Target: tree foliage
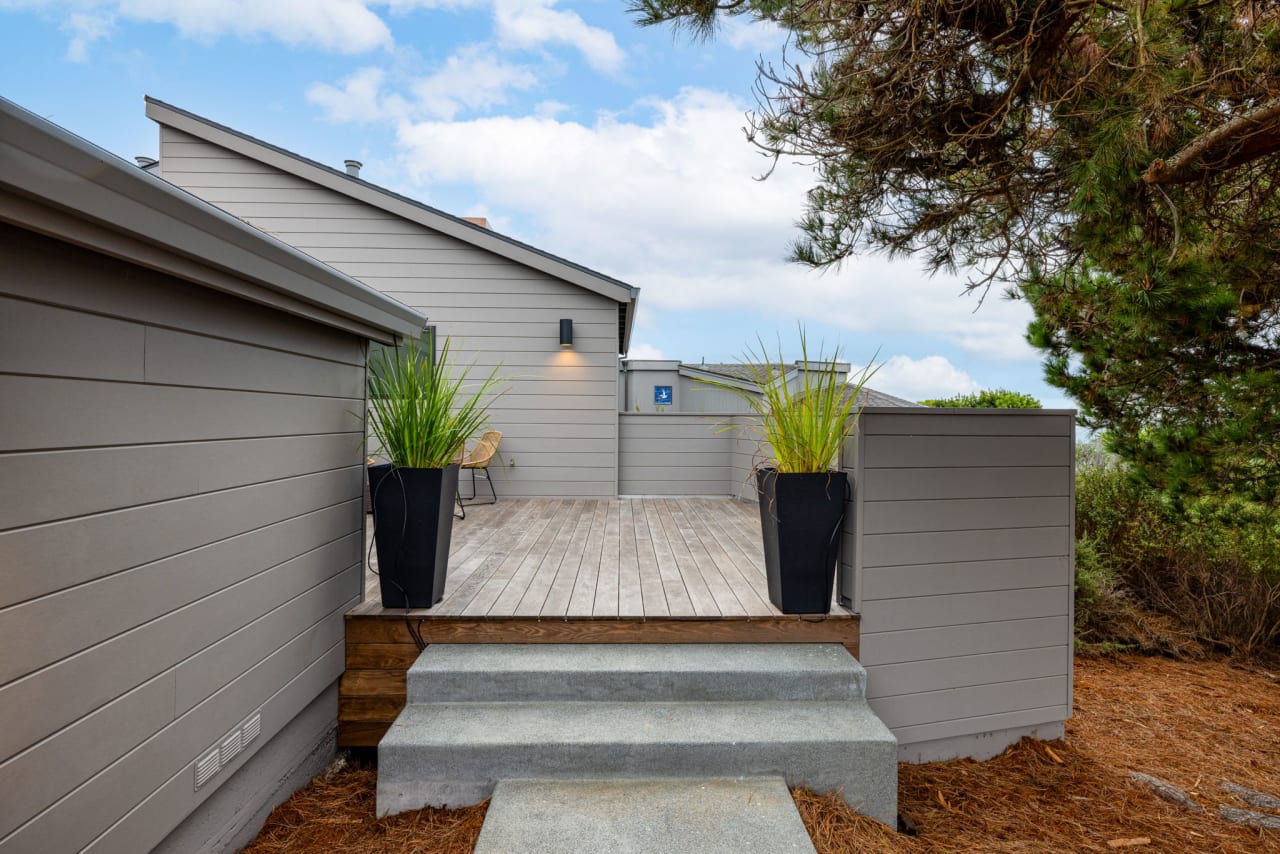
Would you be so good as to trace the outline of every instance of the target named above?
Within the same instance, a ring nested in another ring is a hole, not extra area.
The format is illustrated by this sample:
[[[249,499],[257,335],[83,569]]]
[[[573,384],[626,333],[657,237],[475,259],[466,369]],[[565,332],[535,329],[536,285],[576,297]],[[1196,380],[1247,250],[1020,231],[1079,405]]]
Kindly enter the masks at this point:
[[[1028,394],[1002,389],[990,389],[970,394],[963,394],[941,399],[933,399],[921,401],[925,406],[948,408],[986,408],[1009,409],[1039,409],[1043,407],[1039,400]]]
[[[759,67],[759,105],[747,129],[755,144],[775,157],[812,162],[817,172],[792,256],[811,266],[831,266],[864,249],[922,256],[933,269],[973,269],[972,288],[1004,284],[1011,296],[1028,299],[1036,314],[1027,337],[1043,351],[1047,380],[1077,400],[1084,425],[1105,430],[1110,444],[1145,479],[1166,491],[1232,489],[1275,500],[1280,496],[1280,107],[1280,3],[1236,0],[937,0],[797,0],[632,0],[641,24],[669,23],[706,37],[726,14],[776,22],[789,33],[787,62]]]

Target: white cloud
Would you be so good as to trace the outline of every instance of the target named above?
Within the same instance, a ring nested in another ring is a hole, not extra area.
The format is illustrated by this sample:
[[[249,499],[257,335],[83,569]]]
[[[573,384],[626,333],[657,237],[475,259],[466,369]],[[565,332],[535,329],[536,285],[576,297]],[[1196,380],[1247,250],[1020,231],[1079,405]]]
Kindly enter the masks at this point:
[[[110,14],[87,12],[74,12],[68,15],[62,29],[71,34],[66,56],[69,61],[80,63],[87,62],[89,57],[89,47],[96,42],[109,37],[114,26],[114,18]]]
[[[511,92],[528,90],[538,86],[539,78],[530,67],[511,63],[500,58],[490,45],[476,44],[462,47],[448,58],[436,72],[409,82],[410,98],[385,90],[387,74],[383,69],[374,67],[363,68],[340,81],[338,86],[326,83],[313,83],[306,92],[307,100],[321,107],[330,121],[362,123],[380,120],[407,121],[416,116],[450,121],[461,111],[484,111],[506,103]],[[553,115],[567,107],[554,102],[547,102],[546,114]]]
[[[647,343],[640,343],[631,345],[626,356],[629,359],[642,360],[661,360],[666,358],[661,350]]]
[[[341,81],[341,88],[323,83],[314,84],[307,89],[306,96],[308,101],[321,107],[332,121],[364,123],[387,117],[401,102],[397,99],[391,104],[385,103],[380,93],[385,79],[385,73],[381,68],[368,67],[360,69]]]
[[[767,21],[749,21],[739,17],[730,17],[722,24],[718,37],[735,49],[754,51],[760,53],[776,53],[787,41],[787,32],[775,23]]]
[[[610,31],[588,25],[576,12],[553,9],[556,0],[494,0],[494,18],[496,33],[500,45],[528,50],[551,44],[566,44],[578,50],[591,67],[599,71],[612,74],[620,70],[626,56]]]
[[[510,212],[536,224],[536,233],[522,236],[543,248],[617,276],[644,289],[642,305],[662,310],[745,308],[776,319],[782,328],[805,318],[839,324],[856,333],[859,344],[845,349],[850,358],[866,357],[891,336],[936,337],[986,359],[1033,360],[1035,356],[1022,337],[1030,310],[993,294],[975,314],[976,298],[961,296],[962,281],[942,276],[930,278],[909,264],[872,256],[852,260],[840,270],[818,273],[783,260],[813,174],[809,168],[783,162],[767,181],[754,181],[769,165],[742,136],[744,106],[722,94],[687,88],[672,100],[645,100],[633,111],[644,120],[625,121],[605,114],[588,124],[542,116],[480,118],[468,121],[400,123],[398,138],[410,176],[423,185],[450,184],[474,188],[489,209]]]
[[[412,85],[417,107],[426,115],[451,121],[461,109],[482,110],[505,103],[509,92],[529,90],[537,85],[539,79],[529,67],[504,61],[490,47],[483,45],[470,45],[462,48],[447,59],[443,67],[429,76],[418,80]]]
[[[202,40],[212,40],[229,35],[244,38],[268,37],[290,46],[307,46],[340,53],[353,54],[390,46],[392,42],[391,32],[383,20],[369,8],[365,0],[71,0],[59,3],[52,0],[8,0],[6,7],[33,9],[66,16],[72,33],[68,56],[79,61],[86,59],[89,45],[107,35],[110,21],[129,21],[173,25],[183,37]]]
[[[934,355],[916,359],[903,355],[896,355],[877,362],[880,366],[867,385],[878,390],[913,401],[946,397],[979,391],[980,386],[971,376],[941,356]],[[862,366],[855,366],[851,375],[855,377],[862,370]]]

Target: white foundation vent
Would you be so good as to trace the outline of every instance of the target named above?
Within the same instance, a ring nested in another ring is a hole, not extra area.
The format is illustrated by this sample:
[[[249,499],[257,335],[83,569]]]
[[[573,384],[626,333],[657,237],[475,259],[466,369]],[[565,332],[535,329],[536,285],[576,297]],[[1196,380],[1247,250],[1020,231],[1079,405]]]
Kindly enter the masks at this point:
[[[217,774],[221,767],[219,750],[215,749],[196,760],[195,771],[195,789],[198,790]]]
[[[243,733],[242,742],[246,745],[258,736],[261,731],[261,714],[256,712],[243,723],[241,728]]]
[[[225,735],[215,744],[197,758],[194,767],[194,787],[197,791],[207,784],[224,768],[231,764],[250,742],[258,738],[261,733],[261,709],[254,712],[239,725]]]

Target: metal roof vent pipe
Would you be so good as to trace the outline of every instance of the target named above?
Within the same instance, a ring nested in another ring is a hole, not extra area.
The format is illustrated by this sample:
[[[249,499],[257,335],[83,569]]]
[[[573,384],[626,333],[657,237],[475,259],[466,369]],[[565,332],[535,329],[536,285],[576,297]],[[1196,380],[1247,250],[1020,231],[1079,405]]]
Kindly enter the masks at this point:
[[[363,164],[357,160],[349,159],[344,161],[346,173],[350,176],[358,178],[359,176],[360,170]]]
[[[134,158],[139,168],[146,170],[150,169],[159,164],[158,161],[153,158],[145,156],[137,156]]]

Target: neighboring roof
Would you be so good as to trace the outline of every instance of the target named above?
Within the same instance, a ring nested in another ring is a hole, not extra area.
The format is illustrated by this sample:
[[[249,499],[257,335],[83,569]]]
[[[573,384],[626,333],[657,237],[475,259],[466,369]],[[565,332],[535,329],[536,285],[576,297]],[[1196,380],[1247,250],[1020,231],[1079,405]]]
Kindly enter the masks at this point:
[[[901,398],[864,386],[858,396],[857,405],[865,407],[901,407],[924,408],[921,404]]]
[[[684,366],[748,382],[754,382],[760,371],[766,368],[765,363],[705,363],[696,365]],[[775,365],[774,368],[786,368],[782,365]]]
[[[706,363],[694,365],[681,364],[679,373],[696,378],[700,374],[723,378],[735,386],[754,388],[758,387],[756,379],[762,371],[771,368],[775,371],[789,373],[797,369],[795,365],[759,363]],[[857,405],[862,406],[895,407],[919,407],[920,404],[907,400],[864,386],[858,396]]]
[[[154,98],[145,97],[147,116],[155,121],[274,167],[360,201],[614,300],[627,307],[620,340],[620,352],[627,351],[639,288],[531,246],[387,189]]]
[[[416,311],[251,226],[208,203],[7,100],[0,97],[0,188],[31,199],[56,213],[37,222],[34,218],[14,219],[15,224],[98,248],[91,237],[66,228],[67,221],[92,222],[95,233],[120,235],[182,258],[181,264],[167,264],[151,249],[146,265],[316,320],[389,342],[397,337],[418,335],[426,318]]]

